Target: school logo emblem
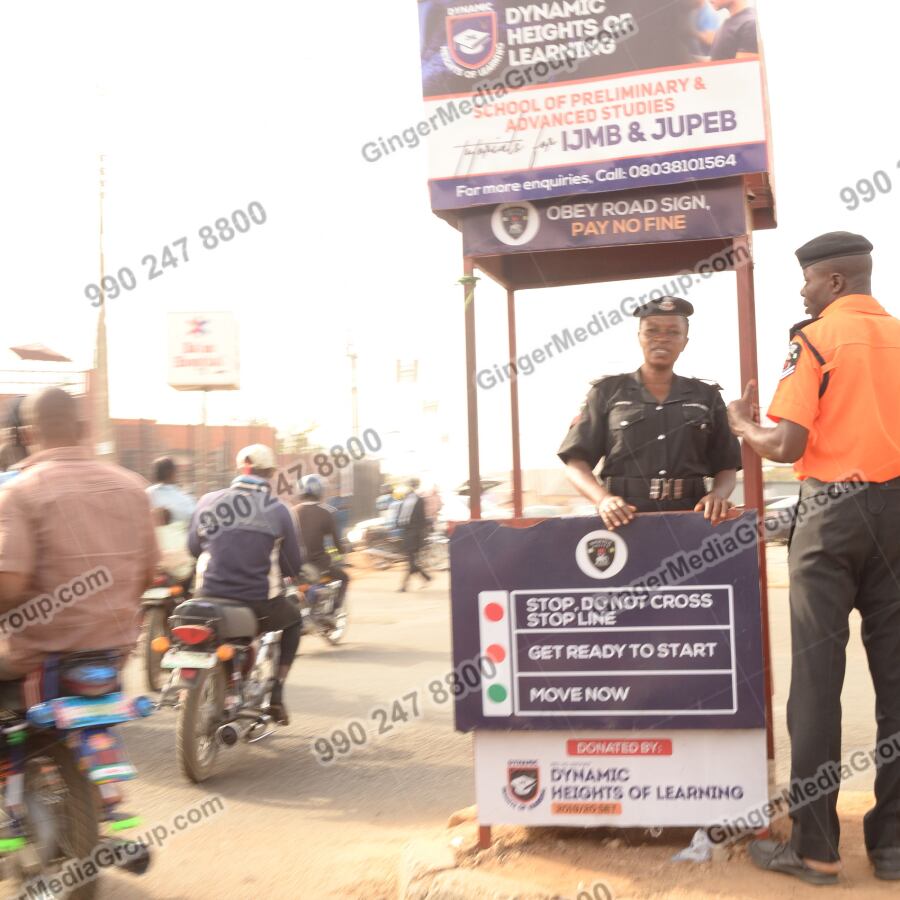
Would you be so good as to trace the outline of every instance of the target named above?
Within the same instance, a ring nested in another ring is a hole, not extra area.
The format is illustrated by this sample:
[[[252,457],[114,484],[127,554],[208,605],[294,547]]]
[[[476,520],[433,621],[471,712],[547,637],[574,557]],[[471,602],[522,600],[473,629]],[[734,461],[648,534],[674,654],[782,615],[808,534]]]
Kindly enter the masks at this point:
[[[537,234],[540,228],[540,214],[534,205],[526,201],[502,204],[495,208],[491,218],[491,229],[496,239],[507,246],[520,246],[530,243]]]
[[[619,573],[625,566],[628,556],[627,544],[619,534],[605,530],[597,530],[584,535],[577,545],[575,554],[576,562],[582,572],[592,578],[600,580],[610,578]]]
[[[535,807],[543,801],[546,792],[541,788],[540,769],[538,760],[514,760],[507,763],[507,782],[503,790],[503,794],[509,805],[519,810],[530,809]]]
[[[498,42],[498,18],[492,2],[469,3],[449,8],[445,23],[447,44],[441,50],[442,59],[447,68],[460,77],[472,78],[488,74],[499,66],[503,59],[506,46]]]

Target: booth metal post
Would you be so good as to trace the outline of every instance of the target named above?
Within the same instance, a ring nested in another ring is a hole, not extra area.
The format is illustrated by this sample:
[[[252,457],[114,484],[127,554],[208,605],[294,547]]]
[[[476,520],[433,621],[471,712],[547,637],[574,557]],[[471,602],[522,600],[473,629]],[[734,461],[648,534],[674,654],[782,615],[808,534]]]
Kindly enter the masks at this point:
[[[517,371],[515,367],[517,355],[515,307],[515,290],[507,289],[507,298],[509,359],[514,375],[510,380],[511,427],[512,439],[512,467],[514,517],[518,519],[523,516],[522,481],[520,442],[518,379]]]
[[[755,313],[755,297],[751,243],[747,234],[732,239],[736,263],[741,382],[742,388],[751,380],[758,381],[757,347]],[[774,760],[774,741],[772,707],[773,689],[772,685],[770,633],[769,628],[766,547],[762,535],[759,544],[759,557],[761,620],[763,636],[763,656],[767,746],[768,759]],[[762,467],[761,459],[745,442],[743,446],[744,502],[746,509],[756,508],[760,522],[764,514]]]
[[[464,291],[467,393],[469,468],[469,519],[476,520],[481,518],[481,485],[479,455],[477,397],[476,366],[475,309],[474,303],[476,278],[474,276],[474,261],[469,257],[464,257],[464,276],[461,280]]]

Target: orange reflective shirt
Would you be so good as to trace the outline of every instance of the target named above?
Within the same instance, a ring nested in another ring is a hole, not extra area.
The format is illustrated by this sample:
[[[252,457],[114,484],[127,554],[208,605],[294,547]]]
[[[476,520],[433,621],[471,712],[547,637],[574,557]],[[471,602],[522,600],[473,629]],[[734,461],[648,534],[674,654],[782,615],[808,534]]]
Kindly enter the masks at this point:
[[[862,480],[881,483],[900,475],[900,320],[892,316],[870,295],[852,294],[832,302],[817,319],[804,326],[793,337],[781,379],[767,415],[775,422],[786,419],[809,429],[809,439],[803,456],[794,464],[800,478],[812,477],[824,481]]]

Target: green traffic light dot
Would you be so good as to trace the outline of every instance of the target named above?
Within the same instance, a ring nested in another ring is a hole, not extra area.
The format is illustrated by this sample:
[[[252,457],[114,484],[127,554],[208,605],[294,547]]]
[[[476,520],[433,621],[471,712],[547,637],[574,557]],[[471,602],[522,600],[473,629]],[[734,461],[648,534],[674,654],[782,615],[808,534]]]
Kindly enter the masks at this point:
[[[498,684],[494,684],[489,687],[487,693],[490,699],[495,702],[502,702],[507,699],[508,693],[506,688],[502,685]]]

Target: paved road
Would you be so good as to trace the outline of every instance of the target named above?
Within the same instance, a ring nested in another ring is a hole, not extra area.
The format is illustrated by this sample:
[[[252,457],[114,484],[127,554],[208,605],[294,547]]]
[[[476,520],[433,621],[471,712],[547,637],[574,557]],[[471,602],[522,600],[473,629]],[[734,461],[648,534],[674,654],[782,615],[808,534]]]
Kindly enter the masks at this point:
[[[351,587],[351,626],[344,645],[334,649],[318,638],[305,638],[290,677],[286,695],[293,723],[258,745],[237,747],[222,753],[219,774],[199,787],[188,784],[178,771],[174,754],[174,713],[167,711],[126,726],[125,737],[140,778],[129,786],[129,796],[148,824],[164,824],[210,795],[221,794],[226,807],[191,830],[177,834],[157,855],[153,869],[140,879],[118,873],[106,879],[104,897],[129,898],[291,898],[364,897],[373,900],[396,895],[392,883],[403,845],[419,827],[441,827],[450,812],[473,802],[469,737],[453,733],[449,703],[424,702],[428,684],[450,670],[448,578],[439,575],[427,589],[397,594],[397,572],[367,574]],[[368,743],[329,767],[320,766],[310,750],[312,740],[355,718],[369,724]],[[368,717],[373,707],[391,707],[392,701],[418,689],[421,714],[380,737],[371,736],[381,724]],[[140,690],[139,670],[130,672],[130,685]]]
[[[148,825],[165,823],[211,796],[220,794],[226,806],[191,830],[178,834],[158,853],[153,870],[141,879],[115,874],[106,879],[105,898],[207,898],[264,896],[268,898],[384,898],[396,896],[393,880],[404,843],[417,832],[439,830],[450,812],[474,802],[470,738],[453,732],[449,705],[430,702],[427,684],[450,671],[448,579],[440,576],[427,590],[395,594],[398,574],[368,573],[351,588],[352,622],[346,645],[333,649],[317,638],[305,639],[291,676],[287,695],[294,722],[263,744],[223,752],[220,774],[200,788],[188,784],[178,772],[174,755],[174,713],[166,712],[126,726],[126,740],[141,777],[128,790]],[[779,781],[788,777],[787,736],[783,725],[790,661],[784,550],[770,549],[771,601],[776,688],[775,706]],[[872,693],[857,631],[853,628],[845,692],[845,751],[870,746],[874,735]],[[310,749],[312,740],[355,718],[369,724],[367,744],[330,767],[319,766]],[[390,709],[392,701],[418,688],[421,716],[396,725],[391,735],[373,737],[377,724],[368,717],[375,706]],[[864,774],[849,786],[869,790],[873,776]],[[137,669],[131,672],[132,686],[139,687]]]

